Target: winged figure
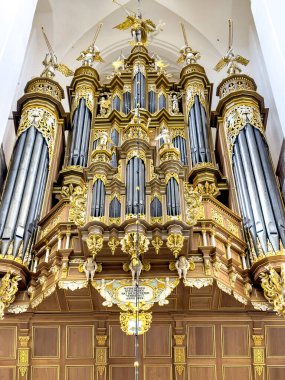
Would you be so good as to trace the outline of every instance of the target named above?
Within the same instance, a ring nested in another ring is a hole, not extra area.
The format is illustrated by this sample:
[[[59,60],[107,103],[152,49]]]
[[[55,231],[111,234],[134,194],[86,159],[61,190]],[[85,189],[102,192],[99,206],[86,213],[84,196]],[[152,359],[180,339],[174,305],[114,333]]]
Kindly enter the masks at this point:
[[[148,19],[144,20],[142,18],[142,14],[139,8],[137,12],[133,12],[129,10],[116,1],[114,0],[112,1],[123,8],[127,14],[126,19],[121,23],[113,27],[120,30],[126,30],[130,28],[135,44],[141,44],[143,45],[147,43],[147,37],[148,33],[153,33],[157,31],[157,27],[152,20]]]
[[[95,45],[95,43],[98,37],[100,31],[103,24],[101,23],[100,23],[95,33],[93,40],[91,44],[87,49],[82,51],[77,59],[78,61],[82,61],[82,65],[85,66],[92,66],[94,62],[104,62],[103,58],[101,57],[99,48]]]
[[[185,45],[185,46],[180,49],[180,55],[177,61],[177,63],[181,63],[185,62],[187,66],[189,64],[197,63],[197,60],[201,58],[200,53],[197,51],[195,51],[189,46],[186,34],[185,28],[183,23],[181,23],[181,26],[183,34]]]
[[[43,27],[42,28],[42,32],[47,46],[49,51],[46,55],[44,60],[43,61],[44,69],[41,75],[42,77],[46,77],[51,79],[55,76],[55,72],[56,70],[60,72],[67,77],[72,75],[75,73],[64,64],[62,63],[57,64],[57,58],[48,39]]]
[[[242,71],[239,65],[240,64],[246,67],[249,62],[249,60],[239,55],[236,55],[233,50],[233,25],[232,20],[229,20],[229,44],[228,51],[224,57],[222,57],[215,67],[214,69],[217,71],[223,70],[222,69],[227,66],[227,75],[238,74]]]

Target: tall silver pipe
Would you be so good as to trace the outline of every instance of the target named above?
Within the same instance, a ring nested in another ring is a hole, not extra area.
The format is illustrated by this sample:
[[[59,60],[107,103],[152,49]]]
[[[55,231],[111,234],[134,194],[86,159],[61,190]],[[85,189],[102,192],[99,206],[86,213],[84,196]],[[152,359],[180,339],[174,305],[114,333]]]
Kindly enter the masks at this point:
[[[34,127],[30,127],[27,136],[24,150],[22,156],[21,162],[19,168],[18,174],[16,180],[10,206],[2,238],[2,254],[6,254],[8,247],[9,243],[12,239],[19,210],[26,180],[32,152],[36,134],[36,130]]]
[[[193,105],[190,111],[190,123],[189,127],[191,136],[192,138],[190,142],[191,149],[192,155],[192,164],[195,165],[198,163],[199,163],[198,146],[197,133],[197,128],[195,119],[195,115]]]
[[[241,159],[244,164],[244,170],[248,189],[252,206],[256,231],[263,249],[265,253],[267,249],[267,239],[265,222],[264,222],[262,210],[260,203],[259,197],[257,196],[258,192],[252,167],[251,160],[244,131],[245,130],[241,130],[237,139],[240,147]]]
[[[17,142],[13,155],[11,167],[7,177],[7,180],[2,198],[0,213],[0,235],[1,237],[4,229],[5,223],[10,205],[16,178],[17,176],[20,163],[25,142],[26,141],[27,131],[22,133]]]
[[[209,141],[209,135],[210,131],[208,129],[206,114],[206,112],[202,104],[200,102],[200,107],[202,119],[202,125],[204,138],[206,154],[206,160],[207,162],[211,162],[210,148]]]
[[[262,210],[268,236],[275,250],[279,250],[279,238],[275,220],[273,212],[271,205],[265,178],[261,162],[260,161],[259,151],[256,142],[255,137],[252,125],[248,124],[245,129],[245,134],[247,138],[247,141],[253,169],[255,175],[255,179]]]
[[[205,162],[205,148],[203,132],[202,125],[202,119],[200,111],[200,104],[199,99],[196,94],[194,101],[195,118],[196,122],[196,126],[198,141],[199,161]]]

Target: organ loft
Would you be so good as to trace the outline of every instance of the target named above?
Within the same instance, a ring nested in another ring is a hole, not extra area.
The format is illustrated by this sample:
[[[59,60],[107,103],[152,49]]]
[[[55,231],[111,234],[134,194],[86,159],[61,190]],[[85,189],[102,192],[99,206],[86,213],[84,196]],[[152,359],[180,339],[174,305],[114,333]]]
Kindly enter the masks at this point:
[[[104,58],[96,44],[103,37],[104,27],[100,24],[93,41],[78,57],[78,66],[75,72],[59,62],[43,30],[48,49],[42,74],[29,81],[14,113],[17,138],[1,199],[0,214],[1,253],[0,258],[0,357],[0,378],[4,380],[19,379],[86,379],[90,380],[151,379],[266,379],[270,366],[276,365],[274,380],[283,379],[280,357],[272,354],[283,335],[279,335],[278,325],[284,323],[285,257],[284,207],[265,136],[267,109],[253,79],[241,71],[249,61],[233,51],[231,21],[228,51],[214,69],[224,71],[224,78],[217,88],[219,102],[216,110],[211,112],[212,86],[203,67],[199,63],[200,53],[190,46],[186,29],[181,27],[185,43],[176,64],[181,65],[180,78],[174,82],[167,72],[167,65],[157,54],[149,54],[151,35],[161,29],[150,19],[145,20],[139,8],[135,13],[127,9],[126,19],[114,28],[132,31],[128,57],[121,55],[112,65],[113,71],[104,82],[93,66]],[[67,90],[70,112],[65,111],[62,104],[64,94],[57,71],[72,78]]]

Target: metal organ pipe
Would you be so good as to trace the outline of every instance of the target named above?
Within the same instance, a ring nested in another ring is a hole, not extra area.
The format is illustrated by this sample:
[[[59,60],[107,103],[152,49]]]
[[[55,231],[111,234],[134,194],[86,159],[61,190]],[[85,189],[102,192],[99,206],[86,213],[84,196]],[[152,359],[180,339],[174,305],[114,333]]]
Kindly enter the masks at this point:
[[[126,214],[135,214],[139,213],[144,214],[145,212],[145,166],[143,160],[137,157],[132,157],[129,161],[127,165],[127,171],[126,169],[127,174],[126,191],[127,196],[126,205]]]

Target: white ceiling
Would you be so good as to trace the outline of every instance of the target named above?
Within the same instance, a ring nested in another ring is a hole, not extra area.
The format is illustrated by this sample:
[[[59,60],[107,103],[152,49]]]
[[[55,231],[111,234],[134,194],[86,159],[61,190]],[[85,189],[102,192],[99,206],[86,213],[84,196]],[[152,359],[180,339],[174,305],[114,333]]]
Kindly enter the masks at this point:
[[[182,20],[185,25],[189,42],[193,49],[200,51],[202,57],[199,63],[204,66],[210,81],[214,83],[214,93],[217,85],[225,75],[225,72],[217,73],[212,69],[226,51],[228,42],[228,19],[232,17],[234,24],[234,47],[238,53],[250,59],[250,63],[244,71],[256,80],[260,93],[265,97],[266,105],[272,108],[273,112],[271,117],[273,126],[279,121],[274,119],[274,110],[275,106],[265,68],[250,8],[250,0],[142,0],[142,6],[144,18],[151,18],[156,24],[160,20],[166,23],[163,31],[156,36],[148,48],[150,53],[154,52],[160,55],[169,65],[168,70],[177,78],[182,67],[176,64],[179,50],[183,43],[183,39],[180,24]],[[125,12],[110,0],[39,0],[35,16],[31,35],[13,107],[15,109],[16,101],[23,93],[24,86],[31,77],[39,75],[42,70],[41,64],[46,52],[46,47],[41,32],[41,25],[44,27],[59,60],[74,70],[80,64],[76,59],[80,52],[89,46],[99,23],[103,21],[103,27],[96,43],[100,49],[105,62],[95,66],[99,73],[102,81],[106,81],[106,74],[111,72],[111,63],[119,56],[121,49],[126,57],[131,49],[129,31],[119,31],[112,28],[125,19]],[[56,79],[65,89],[71,80],[58,73]],[[136,9],[137,0],[121,0],[121,3],[134,10]],[[215,108],[218,100],[214,94],[212,108]],[[68,110],[66,99],[63,106]],[[269,139],[275,137],[274,127],[272,135]]]

